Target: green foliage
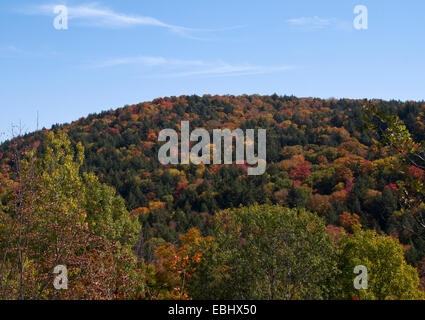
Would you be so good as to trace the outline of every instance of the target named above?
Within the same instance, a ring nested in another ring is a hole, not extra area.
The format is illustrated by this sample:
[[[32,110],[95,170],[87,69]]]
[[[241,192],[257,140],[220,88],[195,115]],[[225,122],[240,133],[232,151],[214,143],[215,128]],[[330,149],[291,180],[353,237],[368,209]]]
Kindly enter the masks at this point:
[[[299,98],[284,96],[212,96],[206,95],[163,98],[118,109],[90,115],[69,125],[57,126],[53,130],[64,129],[75,147],[79,141],[84,147],[85,161],[79,170],[86,172],[93,172],[101,182],[115,188],[125,201],[128,209],[133,212],[144,212],[140,219],[149,235],[144,241],[149,241],[150,237],[162,238],[167,241],[177,241],[180,234],[195,226],[206,234],[211,233],[211,217],[219,210],[251,205],[256,202],[261,204],[271,203],[294,207],[306,207],[326,217],[328,224],[338,224],[338,216],[343,212],[358,214],[366,228],[380,227],[384,231],[394,227],[388,215],[381,220],[378,206],[367,205],[363,199],[369,188],[382,193],[387,185],[401,180],[402,171],[390,171],[391,155],[385,148],[376,148],[374,144],[380,133],[364,129],[365,123],[373,123],[372,119],[364,119],[363,105],[370,103],[379,110],[385,110],[404,121],[406,126],[400,125],[397,136],[404,135],[406,129],[410,130],[412,139],[422,136],[425,128],[423,119],[424,107],[422,103],[373,100],[373,101]],[[203,168],[179,165],[168,167],[160,166],[156,155],[161,144],[156,139],[160,130],[167,128],[178,129],[181,120],[190,120],[192,128],[204,127],[210,131],[220,128],[262,128],[268,131],[267,155],[268,169],[266,175],[259,177],[248,177],[243,166],[208,166]],[[45,131],[41,131],[0,145],[1,164],[10,164],[11,144],[16,142],[20,147],[37,145],[46,139]],[[312,196],[330,196],[325,206],[331,208],[324,213],[308,205]],[[372,177],[372,184],[356,186],[357,182],[367,177]],[[352,174],[341,173],[341,168],[348,168]],[[309,170],[301,170],[307,163],[311,163]],[[42,153],[44,147],[42,142],[37,153]],[[386,130],[381,123],[380,130]],[[417,183],[416,190],[422,187]]]
[[[125,202],[121,197],[116,195],[115,189],[99,182],[97,177],[93,174],[81,173],[80,169],[84,161],[84,149],[80,143],[76,144],[77,153],[74,155],[73,149],[69,140],[64,132],[60,131],[54,136],[52,132],[47,136],[45,152],[36,169],[40,172],[44,189],[49,191],[49,196],[53,198],[55,203],[60,203],[66,212],[82,210],[81,222],[87,223],[90,230],[96,235],[107,238],[108,240],[119,241],[124,245],[134,246],[140,228],[140,225],[137,220],[131,218],[125,206]]]
[[[121,198],[115,196],[114,190],[99,183],[94,176],[86,175],[84,179],[79,171],[84,159],[84,151],[81,144],[77,144],[76,153],[65,133],[60,132],[56,134],[48,133],[44,151],[40,158],[36,158],[34,150],[25,154],[25,159],[17,161],[16,183],[11,191],[9,211],[0,215],[1,262],[0,260],[0,294],[3,299],[102,299],[125,298],[143,290],[144,283],[136,270],[136,261],[131,249],[138,231],[138,222],[131,221]],[[52,284],[54,267],[62,264],[67,266],[70,286],[70,290],[60,291],[55,290]]]
[[[203,280],[204,289],[191,291],[192,295],[197,298],[230,299],[326,299],[330,294],[328,281],[335,276],[336,270],[335,254],[331,241],[325,231],[325,226],[322,220],[315,215],[303,210],[289,209],[278,206],[262,205],[252,205],[254,206],[220,212],[216,218],[216,241],[203,267],[197,276]]]
[[[240,212],[247,220],[233,222],[261,225],[265,232],[258,233],[279,247],[282,241],[257,211],[264,209],[283,230],[292,230],[308,243],[303,227],[282,218],[275,211],[307,216],[300,208],[307,208],[333,230],[344,227],[341,217],[359,217],[362,227],[397,236],[406,249],[408,262],[414,265],[425,257],[425,197],[423,171],[425,164],[424,144],[419,142],[425,138],[425,105],[419,102],[373,101],[299,98],[284,96],[213,96],[205,95],[164,98],[88,116],[73,123],[19,137],[0,145],[0,252],[12,246],[22,249],[8,255],[7,271],[24,265],[23,252],[27,255],[26,278],[36,280],[36,270],[51,274],[52,259],[57,259],[50,245],[58,242],[64,252],[68,252],[86,268],[79,253],[86,252],[95,262],[92,267],[116,275],[126,273],[134,282],[125,291],[126,279],[118,288],[124,298],[134,294],[142,298],[155,297],[145,291],[162,284],[155,277],[160,272],[156,250],[170,242],[176,249],[180,244],[180,236],[195,227],[200,230],[202,236],[214,235],[218,238],[203,255],[203,261],[186,285],[194,297],[232,297],[232,285],[241,287],[240,297],[281,298],[325,298],[343,289],[342,283],[317,278],[311,288],[295,279],[297,286],[284,293],[288,286],[274,285],[286,280],[284,271],[274,274],[267,267],[279,268],[290,255],[275,253],[265,244],[267,255],[261,256],[257,247],[237,245],[251,230],[242,228],[227,236],[217,233],[217,213],[223,210],[232,216]],[[229,165],[194,166],[190,165],[161,166],[156,157],[160,144],[157,140],[158,132],[165,128],[178,129],[181,120],[190,120],[192,128],[204,127],[210,131],[220,128],[262,128],[267,130],[267,173],[258,177],[247,176],[245,166]],[[105,286],[87,291],[88,296],[105,297],[106,285],[114,286],[114,277],[99,273],[91,278],[84,270],[85,281],[104,282]],[[287,244],[293,255],[291,263],[303,270],[302,258],[296,256],[297,240]],[[19,276],[12,271],[13,287],[19,292]],[[320,260],[319,253],[301,250],[302,254]],[[19,152],[26,149],[32,150],[23,161],[19,160]],[[66,245],[77,234],[81,236],[71,247]],[[273,209],[270,204],[277,204],[294,209]],[[143,278],[145,274],[149,282],[157,284],[146,287]],[[252,231],[251,237],[260,243],[260,236]],[[376,130],[364,130],[365,124],[374,125]],[[346,273],[346,284],[351,283],[353,275]],[[20,226],[29,232],[20,238]],[[240,267],[228,269],[232,262],[240,263]],[[334,271],[332,258],[326,267]],[[130,251],[134,246],[139,262]],[[252,288],[258,284],[262,290],[255,292]],[[168,292],[161,296],[174,296]]]
[[[403,250],[398,240],[388,236],[379,236],[373,231],[358,231],[353,235],[345,235],[338,245],[339,249],[338,267],[342,272],[335,282],[340,282],[341,287],[341,291],[335,298],[351,299],[358,296],[360,299],[375,300],[399,300],[424,299],[424,293],[419,288],[419,278],[417,270],[406,263],[404,256]],[[353,285],[353,269],[359,265],[367,266],[368,271],[368,290],[356,290]]]
[[[126,208],[125,202],[122,197],[117,195],[115,189],[99,182],[97,178],[92,174],[84,174],[83,178],[84,188],[83,190],[84,204],[87,214],[87,220],[89,227],[96,235],[101,236],[114,241],[118,241],[123,245],[128,245],[132,247],[135,243],[139,232],[140,232],[141,226],[137,219],[131,217]]]

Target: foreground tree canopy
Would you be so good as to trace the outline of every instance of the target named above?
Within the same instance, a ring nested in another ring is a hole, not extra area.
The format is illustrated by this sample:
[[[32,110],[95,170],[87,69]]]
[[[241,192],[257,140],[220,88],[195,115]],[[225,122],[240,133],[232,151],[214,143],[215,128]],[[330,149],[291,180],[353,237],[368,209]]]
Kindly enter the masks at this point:
[[[362,299],[374,300],[405,299],[424,299],[424,294],[419,288],[419,279],[417,270],[406,263],[403,252],[403,248],[399,244],[398,240],[387,236],[379,236],[373,231],[362,231],[358,230],[354,235],[343,237],[338,244],[339,256],[338,262],[340,285],[342,292],[335,297],[348,299],[355,297]],[[354,268],[359,265],[364,265],[368,271],[368,290],[355,290],[350,277],[352,277]]]
[[[206,299],[382,299],[423,299],[423,293],[419,288],[419,278],[416,269],[408,265],[404,259],[402,247],[396,239],[386,236],[378,236],[375,232],[356,229],[353,234],[343,233],[338,240],[328,233],[322,219],[307,211],[266,205],[261,206],[255,205],[250,207],[220,212],[216,219],[216,239],[190,284],[191,293],[195,298]],[[353,284],[355,266],[364,265],[368,270],[368,290],[356,290]]]
[[[202,283],[208,283],[207,290],[200,285],[197,292],[196,298],[245,299],[321,299],[329,297],[329,280],[335,277],[336,267],[335,253],[331,240],[326,233],[326,227],[322,220],[315,215],[304,210],[289,209],[278,206],[263,206],[255,205],[250,207],[220,212],[216,218],[216,240],[207,259],[200,277],[206,277]]]
[[[46,138],[45,152],[41,158],[36,158],[33,151],[24,154],[22,160],[19,152],[15,153],[17,170],[6,197],[10,200],[0,213],[1,239],[0,290],[1,298],[8,299],[12,298],[31,299],[64,298],[82,299],[87,298],[122,298],[134,293],[128,285],[132,278],[137,279],[138,274],[132,274],[136,260],[130,251],[136,240],[140,226],[137,219],[131,219],[122,199],[111,188],[101,184],[93,175],[81,175],[80,168],[84,159],[83,148],[79,143],[76,154],[64,132],[60,132],[56,135],[50,133]],[[52,285],[53,271],[56,265],[67,265],[71,290],[61,291],[55,290]]]

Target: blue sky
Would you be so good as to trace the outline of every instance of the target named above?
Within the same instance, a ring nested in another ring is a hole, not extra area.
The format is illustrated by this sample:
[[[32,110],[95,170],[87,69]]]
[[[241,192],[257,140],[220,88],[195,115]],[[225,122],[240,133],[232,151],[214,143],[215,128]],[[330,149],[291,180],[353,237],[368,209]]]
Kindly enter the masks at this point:
[[[37,110],[39,114],[39,126],[50,128],[51,124],[70,122],[88,114],[152,99],[157,97],[187,94],[293,94],[297,96],[400,99],[405,100],[425,100],[425,0],[354,0],[264,0],[260,1],[234,0],[123,0],[119,1],[103,0],[97,2],[76,0],[60,1],[17,0],[0,2],[0,132],[4,133],[0,140],[9,137],[11,125],[21,123],[25,131],[35,131]],[[67,5],[69,15],[68,30],[56,30],[53,25],[55,15],[52,8],[57,5]],[[368,9],[368,30],[356,30],[353,26],[355,5],[365,5]]]

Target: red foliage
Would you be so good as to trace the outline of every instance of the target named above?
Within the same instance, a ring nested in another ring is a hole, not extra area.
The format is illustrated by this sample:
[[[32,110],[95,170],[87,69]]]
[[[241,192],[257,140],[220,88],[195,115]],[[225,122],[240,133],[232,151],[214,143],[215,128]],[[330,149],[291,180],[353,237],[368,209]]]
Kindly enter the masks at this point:
[[[117,128],[110,128],[112,127],[108,128],[111,133],[119,134],[120,132],[121,131]]]
[[[361,165],[362,173],[366,175],[366,174],[370,174],[375,170],[374,166],[372,162],[368,160],[365,160],[361,162]]]
[[[175,192],[175,196],[177,197],[187,188],[188,184],[187,182],[184,182],[180,183],[177,187]]]
[[[352,231],[354,228],[359,227],[361,226],[360,219],[360,217],[356,214],[351,214],[347,212],[344,212],[344,213],[340,215],[340,224],[349,231]]]
[[[348,193],[350,193],[352,190],[354,184],[355,178],[351,176],[346,180],[345,187],[345,191]]]
[[[148,140],[156,142],[158,139],[157,134],[151,129],[150,128],[147,138]]]
[[[421,169],[415,166],[411,166],[408,173],[409,177],[410,177],[414,179],[423,180],[424,178],[424,170]]]
[[[290,178],[294,180],[304,181],[307,177],[311,175],[310,166],[312,164],[306,161],[296,166],[292,169],[289,173]]]
[[[393,191],[394,194],[398,193],[399,191],[398,187],[393,183],[388,184],[390,185],[385,186],[384,190],[391,189],[389,190]]]
[[[340,240],[345,233],[345,231],[343,227],[337,227],[332,225],[328,225],[326,229],[326,233],[334,240],[336,241]]]
[[[204,179],[200,178],[196,179],[197,180],[193,183],[196,185],[199,185],[203,183],[204,181]]]
[[[172,110],[174,106],[173,103],[167,100],[165,100],[161,102],[160,107],[162,109]]]

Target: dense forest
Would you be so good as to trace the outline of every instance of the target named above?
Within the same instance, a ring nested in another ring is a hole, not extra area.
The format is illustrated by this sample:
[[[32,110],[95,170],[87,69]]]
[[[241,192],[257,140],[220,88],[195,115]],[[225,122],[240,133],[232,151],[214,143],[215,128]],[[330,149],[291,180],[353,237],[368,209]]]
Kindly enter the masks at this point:
[[[205,95],[164,98],[90,115],[77,121],[17,137],[0,145],[0,235],[1,241],[0,298],[85,299],[423,299],[425,286],[425,225],[422,221],[422,194],[424,175],[419,142],[425,140],[425,102],[298,98],[291,96],[215,96]],[[162,165],[158,160],[158,133],[169,127],[179,132],[181,121],[190,121],[191,128],[220,129],[267,129],[267,170],[263,176],[248,176],[246,165]],[[69,267],[69,291],[57,292],[51,285],[53,267],[60,262]],[[353,289],[354,266],[367,265],[370,275],[369,290]]]

